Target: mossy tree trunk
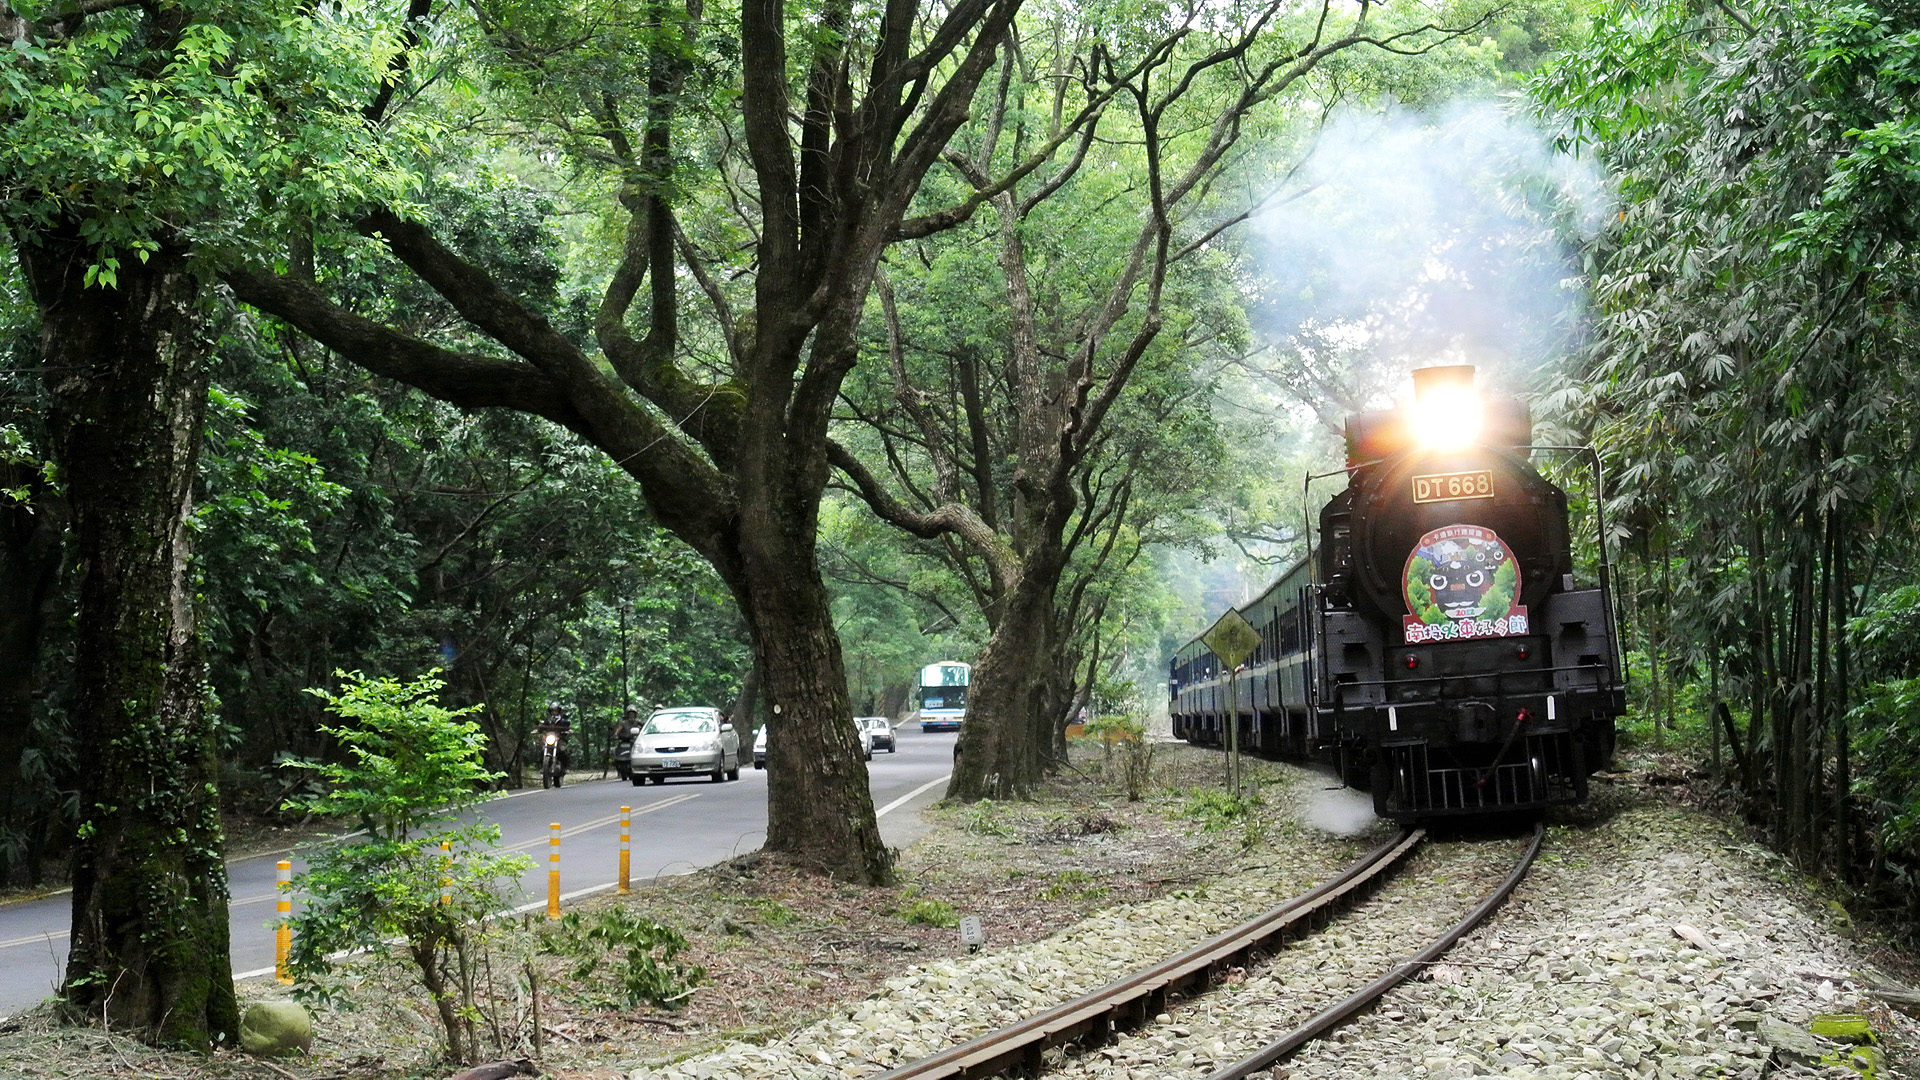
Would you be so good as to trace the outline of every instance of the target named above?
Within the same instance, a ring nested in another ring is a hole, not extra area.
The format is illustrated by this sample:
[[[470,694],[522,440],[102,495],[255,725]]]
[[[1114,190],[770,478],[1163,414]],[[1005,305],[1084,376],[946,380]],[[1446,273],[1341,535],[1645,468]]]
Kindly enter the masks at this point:
[[[72,554],[80,576],[75,636],[74,731],[89,764],[79,774],[80,827],[74,852],[71,948],[62,996],[76,1010],[168,1045],[201,1049],[234,1038],[239,1027],[228,940],[228,894],[221,849],[215,744],[205,699],[189,575],[189,512],[207,391],[202,291],[179,249],[164,247],[143,262],[126,259],[114,288],[89,287],[83,278],[94,250],[73,231],[52,230],[18,248],[42,322],[41,344],[53,451],[66,487],[72,522]]]
[[[784,528],[756,513],[742,527],[748,588],[735,592],[749,623],[770,727],[767,850],[785,853],[839,878],[883,884],[893,881],[891,857],[880,838],[865,764],[860,755],[838,635],[832,633],[830,602],[813,553],[813,524]]]
[[[1049,722],[1042,707],[1044,685],[1054,663],[1055,589],[1059,574],[1058,544],[1045,544],[1041,557],[1022,561],[1019,578],[995,624],[987,646],[975,666],[969,706],[969,721],[962,729],[948,798],[964,801],[1025,797],[1039,785],[1051,742],[1043,733]]]

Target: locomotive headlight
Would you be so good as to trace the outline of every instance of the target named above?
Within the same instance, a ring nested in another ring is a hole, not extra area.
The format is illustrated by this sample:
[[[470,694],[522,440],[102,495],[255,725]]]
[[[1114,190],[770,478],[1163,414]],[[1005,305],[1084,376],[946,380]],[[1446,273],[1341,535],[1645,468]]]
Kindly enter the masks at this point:
[[[1484,423],[1483,401],[1470,385],[1449,384],[1429,387],[1419,395],[1410,411],[1409,426],[1416,443],[1431,450],[1454,450],[1470,445],[1478,440]]]

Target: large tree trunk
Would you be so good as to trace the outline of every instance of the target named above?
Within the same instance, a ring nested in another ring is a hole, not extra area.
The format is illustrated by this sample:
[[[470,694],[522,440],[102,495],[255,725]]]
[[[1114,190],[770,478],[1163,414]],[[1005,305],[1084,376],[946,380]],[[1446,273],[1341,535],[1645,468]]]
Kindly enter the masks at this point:
[[[1039,715],[1045,682],[1051,673],[1054,617],[1053,596],[1059,573],[1028,564],[1011,593],[986,647],[973,669],[968,707],[969,719],[960,732],[953,775],[946,797],[962,801],[1023,797],[1032,792],[1042,778],[1042,764],[1051,745],[1040,735],[1045,720]]]
[[[18,247],[42,320],[42,349],[53,443],[71,505],[73,556],[81,574],[75,637],[75,732],[89,764],[79,775],[80,826],[73,864],[72,938],[63,996],[77,1010],[174,1046],[201,1048],[236,1037],[238,1021],[228,942],[228,895],[221,849],[215,742],[206,709],[192,608],[187,519],[205,407],[207,375],[200,288],[177,249],[163,248],[144,262],[124,261],[116,288],[85,287],[83,276],[93,249],[72,235]]]
[[[893,881],[890,855],[880,839],[865,764],[860,756],[841,650],[815,551],[814,499],[788,500],[775,494],[767,498],[744,498],[740,533],[741,583],[734,591],[750,626],[770,726],[767,850],[790,854],[832,875],[871,885]]]

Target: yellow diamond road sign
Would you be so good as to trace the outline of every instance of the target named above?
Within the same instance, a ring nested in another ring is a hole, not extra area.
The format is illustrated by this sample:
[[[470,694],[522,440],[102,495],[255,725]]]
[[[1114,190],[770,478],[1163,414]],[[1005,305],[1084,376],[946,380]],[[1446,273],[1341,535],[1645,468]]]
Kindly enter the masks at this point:
[[[1203,637],[1204,641],[1229,669],[1237,667],[1245,662],[1259,644],[1259,633],[1235,610],[1230,608]]]

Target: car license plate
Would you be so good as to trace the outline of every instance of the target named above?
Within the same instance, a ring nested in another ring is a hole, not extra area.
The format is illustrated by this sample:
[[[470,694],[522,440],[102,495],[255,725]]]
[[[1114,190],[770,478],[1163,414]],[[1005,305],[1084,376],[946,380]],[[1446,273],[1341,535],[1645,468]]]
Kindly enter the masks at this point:
[[[673,769],[680,767],[677,760],[667,759],[662,762],[662,768]]]

